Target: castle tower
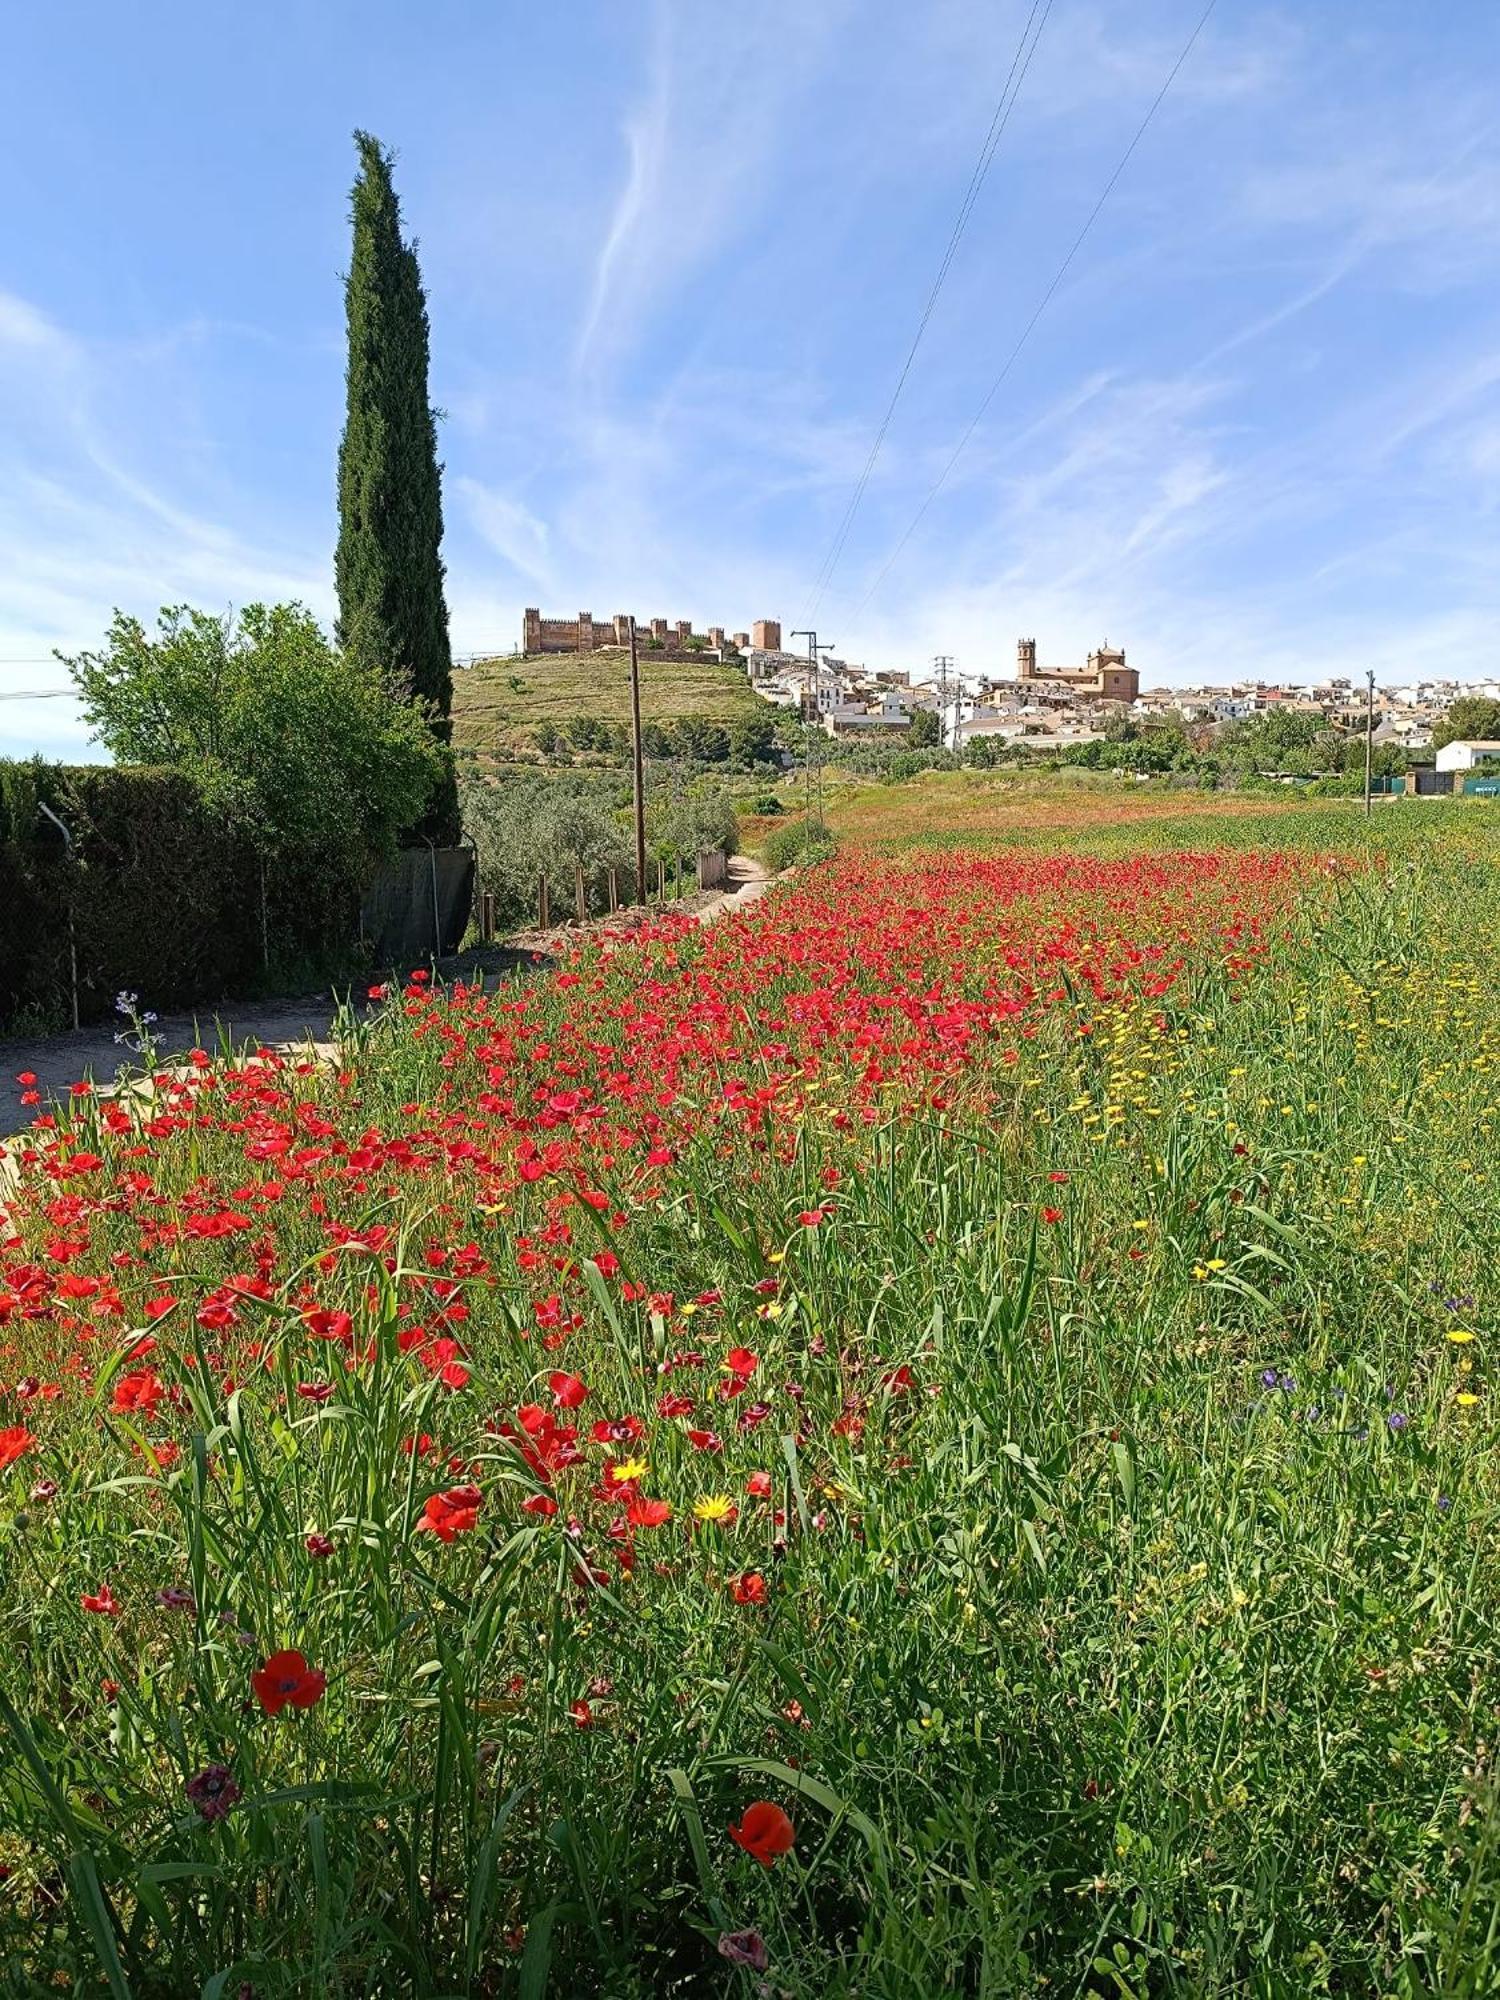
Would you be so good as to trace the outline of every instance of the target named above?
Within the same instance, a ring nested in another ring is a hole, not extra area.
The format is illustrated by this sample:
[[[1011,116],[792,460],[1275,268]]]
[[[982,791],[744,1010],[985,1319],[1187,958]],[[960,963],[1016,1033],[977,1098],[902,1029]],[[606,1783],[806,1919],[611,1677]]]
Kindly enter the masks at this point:
[[[1037,650],[1035,638],[1023,638],[1018,641],[1018,678],[1025,680],[1035,678]]]

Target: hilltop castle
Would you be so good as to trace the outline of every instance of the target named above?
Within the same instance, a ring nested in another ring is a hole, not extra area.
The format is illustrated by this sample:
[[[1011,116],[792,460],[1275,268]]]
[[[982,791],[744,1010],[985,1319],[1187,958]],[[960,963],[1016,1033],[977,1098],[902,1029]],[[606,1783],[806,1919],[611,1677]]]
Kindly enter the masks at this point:
[[[538,608],[524,610],[521,652],[525,654],[586,653],[629,645],[630,615],[614,614],[612,618],[596,620],[588,610],[570,619],[544,618]],[[664,617],[636,621],[637,641],[654,652],[677,652],[775,650],[781,645],[779,621],[758,620],[749,632],[736,632],[726,637],[726,628],[712,627],[702,634],[696,633],[690,620],[681,620],[672,625]]]

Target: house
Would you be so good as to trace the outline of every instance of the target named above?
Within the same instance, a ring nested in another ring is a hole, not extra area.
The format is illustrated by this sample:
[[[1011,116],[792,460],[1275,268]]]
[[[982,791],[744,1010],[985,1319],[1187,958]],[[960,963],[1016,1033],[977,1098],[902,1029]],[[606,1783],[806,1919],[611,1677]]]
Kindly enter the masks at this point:
[[[1445,745],[1436,751],[1435,766],[1439,772],[1471,771],[1488,765],[1500,765],[1500,740],[1481,740],[1465,741],[1459,740]]]
[[[853,734],[878,730],[909,730],[911,719],[900,699],[888,693],[876,704],[869,706],[857,703],[825,709],[822,714],[822,724],[828,735]]]

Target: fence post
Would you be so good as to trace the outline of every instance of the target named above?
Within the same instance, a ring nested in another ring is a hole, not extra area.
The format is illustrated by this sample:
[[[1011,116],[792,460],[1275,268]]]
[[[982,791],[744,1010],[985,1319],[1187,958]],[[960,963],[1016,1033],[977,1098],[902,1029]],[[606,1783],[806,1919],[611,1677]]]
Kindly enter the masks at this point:
[[[486,891],[482,893],[481,906],[481,938],[486,944],[494,943],[496,934],[496,914],[494,893]]]
[[[611,866],[608,871],[608,897],[610,914],[615,914],[619,909],[618,874],[616,867]]]
[[[539,926],[543,931],[551,928],[550,893],[548,879],[544,872],[539,879]]]
[[[661,858],[657,856],[656,865],[657,887],[657,896],[658,902],[665,902],[665,865]]]
[[[588,914],[583,864],[575,860],[575,894],[577,918],[580,923],[586,922]]]
[[[682,865],[680,851],[674,857],[674,900],[680,900],[682,893]]]

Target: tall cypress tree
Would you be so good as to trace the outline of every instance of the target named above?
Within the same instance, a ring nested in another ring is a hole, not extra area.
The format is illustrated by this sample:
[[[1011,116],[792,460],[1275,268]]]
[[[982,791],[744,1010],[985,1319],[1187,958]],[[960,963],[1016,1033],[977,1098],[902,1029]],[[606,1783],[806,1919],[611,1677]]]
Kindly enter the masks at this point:
[[[355,133],[361,168],[352,192],[353,252],[346,285],[348,355],[346,421],[339,454],[339,534],[335,558],[339,643],[355,658],[379,671],[394,694],[428,703],[435,732],[446,745],[451,733],[451,659],[441,555],[442,513],[435,416],[429,400],[429,321],[415,249],[403,239],[389,153],[368,133]],[[451,842],[458,834],[456,790],[450,776],[417,832]]]

